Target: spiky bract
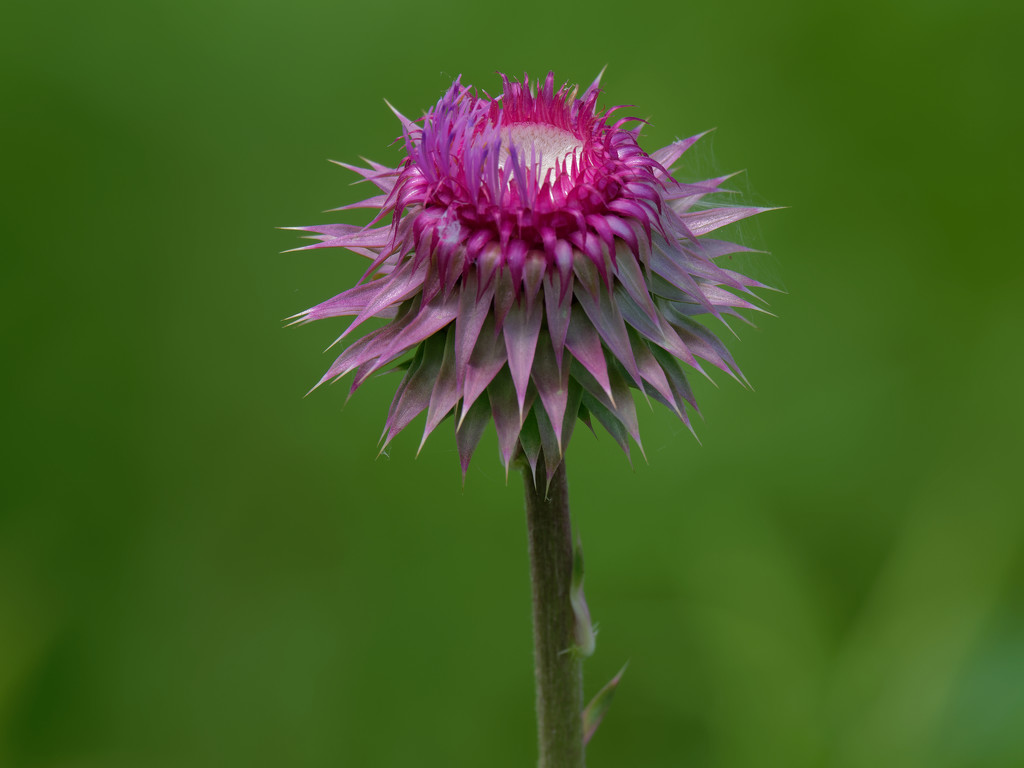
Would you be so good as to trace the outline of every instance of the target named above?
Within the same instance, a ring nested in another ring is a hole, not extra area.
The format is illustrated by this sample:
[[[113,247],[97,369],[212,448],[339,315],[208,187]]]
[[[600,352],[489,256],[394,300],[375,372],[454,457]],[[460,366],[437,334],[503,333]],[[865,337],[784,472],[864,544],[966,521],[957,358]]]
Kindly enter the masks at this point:
[[[338,224],[299,227],[321,242],[307,248],[344,247],[372,260],[359,284],[295,317],[301,322],[337,316],[355,317],[339,341],[373,317],[390,321],[356,340],[342,352],[319,383],[353,374],[352,391],[383,368],[396,364],[406,370],[389,411],[382,440],[384,447],[420,413],[427,411],[423,440],[449,415],[453,415],[463,473],[488,421],[495,422],[501,458],[506,467],[520,449],[533,468],[542,455],[549,475],[560,462],[577,417],[589,425],[594,416],[628,453],[628,436],[641,445],[631,386],[669,407],[689,426],[686,404],[697,407],[680,363],[703,373],[699,359],[743,379],[727,349],[694,316],[736,314],[737,308],[758,309],[748,299],[759,282],[718,265],[717,258],[748,248],[704,236],[716,229],[766,209],[750,207],[710,207],[701,199],[718,191],[726,177],[680,184],[667,171],[700,136],[678,141],[649,155],[638,146],[641,121],[597,111],[598,80],[582,93],[565,85],[556,91],[551,73],[541,84],[503,80],[503,94],[493,100],[456,81],[433,109],[417,122],[401,116],[406,155],[397,169],[370,162],[366,169],[343,164],[377,186],[380,194],[345,208],[374,208],[378,213],[367,227]]]

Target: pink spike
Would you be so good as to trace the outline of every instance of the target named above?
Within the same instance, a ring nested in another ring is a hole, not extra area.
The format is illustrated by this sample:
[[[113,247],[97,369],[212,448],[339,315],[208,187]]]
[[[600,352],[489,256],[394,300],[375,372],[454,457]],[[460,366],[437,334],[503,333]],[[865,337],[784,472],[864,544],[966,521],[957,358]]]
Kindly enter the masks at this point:
[[[418,290],[422,289],[423,279],[427,271],[425,267],[415,269],[410,265],[399,274],[393,275],[391,280],[369,283],[377,287],[377,291],[360,312],[341,336],[343,338],[365,321],[376,316],[385,309],[406,299]]]
[[[429,403],[432,391],[440,369],[441,361],[440,349],[444,346],[443,338],[435,337],[426,343],[421,362],[406,373],[404,387],[396,397],[386,421],[387,436],[380,451],[383,452],[394,437],[404,429],[412,420],[426,409]]]
[[[510,376],[506,371],[501,371],[492,381],[487,389],[488,396],[498,437],[499,449],[506,472],[514,455],[523,423],[523,416],[518,407],[516,392]]]
[[[610,403],[614,404],[614,398],[608,376],[607,365],[599,334],[586,317],[583,311],[578,305],[573,305],[571,312],[571,317],[566,338],[566,346],[574,357],[595,379],[608,398]]]
[[[494,310],[493,315],[498,331],[502,328],[508,313],[516,300],[517,292],[513,284],[512,278],[507,270],[502,269],[495,280],[494,301]]]
[[[417,453],[421,451],[427,438],[436,428],[455,408],[460,398],[460,388],[456,382],[455,367],[455,349],[449,332],[436,382],[431,392],[423,434]]]
[[[585,103],[590,97],[598,92],[601,80],[607,68],[606,64],[600,71],[596,77],[588,87],[584,93],[581,99]]]
[[[533,250],[527,257],[523,277],[523,284],[527,305],[531,307],[541,288],[545,276],[546,268],[546,261],[542,253]]]
[[[468,414],[464,413],[456,432],[456,440],[462,472],[463,482],[472,456],[488,422],[489,409],[487,407],[487,403],[481,400],[468,410]]]
[[[545,302],[547,328],[550,334],[555,357],[558,367],[562,368],[563,351],[570,321],[572,299],[571,274],[568,279],[570,283],[567,290],[563,290],[560,277],[549,275],[545,277],[543,290]]]
[[[645,452],[640,439],[638,422],[634,403],[625,380],[615,371],[610,370],[610,379],[615,399],[612,411],[619,420],[636,443],[646,461]]]
[[[679,408],[675,402],[674,394],[664,371],[657,362],[648,345],[642,341],[636,341],[633,345],[634,354],[640,371],[645,381],[649,382],[655,391],[660,394],[670,403],[670,407],[682,418],[683,414],[679,412]]]
[[[717,208],[705,211],[678,214],[695,238],[710,232],[727,225],[754,215],[777,209],[771,208],[745,207],[737,207],[733,208]]]
[[[669,170],[679,157],[701,138],[712,131],[706,131],[702,133],[683,140],[677,141],[661,149],[657,150],[650,155],[651,159],[660,165],[666,171],[663,175],[667,177]]]
[[[637,260],[631,253],[622,249],[616,262],[615,276],[627,293],[648,316],[652,318],[658,313],[651,298],[649,287]]]
[[[390,193],[394,187],[399,176],[399,170],[381,166],[370,169],[366,169],[346,163],[332,160],[331,162],[356,173],[363,177],[363,179],[369,181],[386,193]]]
[[[482,328],[490,313],[494,289],[494,282],[478,294],[478,278],[475,270],[471,270],[464,279],[459,300],[459,308],[455,323],[455,368],[457,385],[461,387],[472,352],[475,347]]]
[[[454,320],[457,313],[457,303],[453,298],[425,307],[421,307],[415,315],[380,353],[380,365],[386,364],[395,359],[433,334],[441,330]]]
[[[563,451],[562,439],[564,419],[568,400],[569,380],[569,365],[560,370],[553,351],[550,338],[547,332],[542,332],[537,345],[536,360],[533,368],[532,379],[557,439],[559,454]]]
[[[515,386],[520,412],[524,409],[527,388],[534,359],[538,336],[543,318],[543,311],[539,302],[532,307],[527,308],[524,301],[520,300],[511,306],[503,326],[503,332],[510,372]]]
[[[584,291],[575,291],[576,299],[599,334],[603,343],[617,360],[623,365],[637,386],[642,392],[643,384],[633,356],[624,319],[615,302],[606,295],[600,294],[596,300]]]
[[[637,333],[669,351],[676,357],[696,368],[700,367],[690,351],[665,319],[658,312],[652,318],[642,312],[630,298],[620,291],[616,291],[615,302],[621,312],[624,319]]]
[[[411,133],[414,131],[418,130],[418,126],[412,121],[399,112],[386,98],[384,102],[399,120],[403,127],[404,131]]]
[[[462,387],[462,397],[463,403],[458,423],[465,417],[468,410],[491,382],[505,364],[507,360],[505,345],[495,331],[493,321],[489,316],[482,329],[467,366]]]

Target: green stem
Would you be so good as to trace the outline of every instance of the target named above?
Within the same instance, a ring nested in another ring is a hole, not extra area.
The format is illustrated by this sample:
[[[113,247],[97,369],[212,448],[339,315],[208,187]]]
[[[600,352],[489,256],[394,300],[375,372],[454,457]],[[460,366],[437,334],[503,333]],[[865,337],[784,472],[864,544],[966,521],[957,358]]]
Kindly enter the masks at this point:
[[[574,615],[570,600],[573,565],[573,552],[565,461],[561,462],[548,482],[542,456],[538,462],[536,484],[528,466],[523,466],[530,557],[533,605],[536,691],[539,750],[539,768],[584,768],[582,716],[583,706],[582,665],[575,651]]]

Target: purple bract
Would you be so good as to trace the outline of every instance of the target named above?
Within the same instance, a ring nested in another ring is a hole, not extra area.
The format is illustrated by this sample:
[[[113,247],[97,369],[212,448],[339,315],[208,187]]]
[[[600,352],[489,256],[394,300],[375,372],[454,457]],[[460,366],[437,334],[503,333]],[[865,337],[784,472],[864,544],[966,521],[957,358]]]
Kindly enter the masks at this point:
[[[378,187],[381,194],[344,208],[372,208],[378,213],[367,227],[338,224],[299,227],[321,241],[307,248],[344,247],[373,261],[359,284],[296,316],[298,323],[338,316],[355,316],[339,341],[372,317],[390,321],[353,342],[339,356],[319,383],[353,374],[352,391],[387,366],[405,368],[382,434],[383,448],[420,413],[427,412],[423,440],[449,415],[453,415],[463,473],[487,423],[493,418],[505,470],[520,449],[534,470],[542,457],[549,477],[561,459],[577,417],[589,425],[594,416],[628,453],[628,436],[640,440],[631,386],[669,407],[689,426],[686,405],[697,407],[679,362],[703,373],[699,359],[743,379],[727,350],[694,316],[708,313],[718,318],[757,307],[748,300],[761,283],[716,264],[718,257],[750,249],[704,235],[767,209],[701,204],[727,177],[680,184],[667,171],[700,136],[678,141],[649,155],[637,145],[641,122],[630,117],[608,123],[615,109],[597,112],[598,80],[579,97],[576,87],[555,89],[552,73],[540,84],[503,80],[503,94],[494,100],[456,82],[420,121],[400,115],[407,155],[397,169],[369,162],[369,169],[345,165]]]

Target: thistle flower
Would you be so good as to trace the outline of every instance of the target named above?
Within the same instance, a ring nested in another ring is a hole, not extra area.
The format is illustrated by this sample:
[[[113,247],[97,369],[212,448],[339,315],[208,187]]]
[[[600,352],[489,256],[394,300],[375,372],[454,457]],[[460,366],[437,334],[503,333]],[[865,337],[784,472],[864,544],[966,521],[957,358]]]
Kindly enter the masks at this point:
[[[427,412],[422,442],[448,416],[453,414],[463,474],[487,423],[493,418],[505,471],[519,450],[535,472],[542,455],[548,478],[559,464],[577,418],[590,426],[594,417],[628,453],[630,436],[642,449],[631,387],[664,404],[689,426],[686,406],[697,407],[682,366],[703,373],[702,361],[744,380],[725,346],[694,317],[705,313],[720,319],[754,306],[756,281],[718,265],[718,258],[749,248],[706,237],[711,231],[767,209],[752,207],[711,207],[701,201],[730,177],[680,184],[668,170],[701,136],[677,141],[649,155],[638,144],[642,121],[596,110],[599,77],[580,96],[576,87],[555,88],[552,73],[542,83],[514,82],[502,76],[503,94],[495,99],[456,81],[422,120],[412,121],[392,108],[402,125],[406,156],[396,169],[371,162],[364,168],[339,163],[374,184],[381,193],[340,209],[369,208],[377,212],[367,227],[339,224],[298,227],[320,242],[306,248],[344,247],[372,261],[357,285],[295,316],[297,323],[339,316],[354,316],[339,342],[373,317],[389,321],[348,345],[321,379],[320,384],[354,373],[351,391],[390,365],[405,371],[387,415],[381,450],[419,414]]]

